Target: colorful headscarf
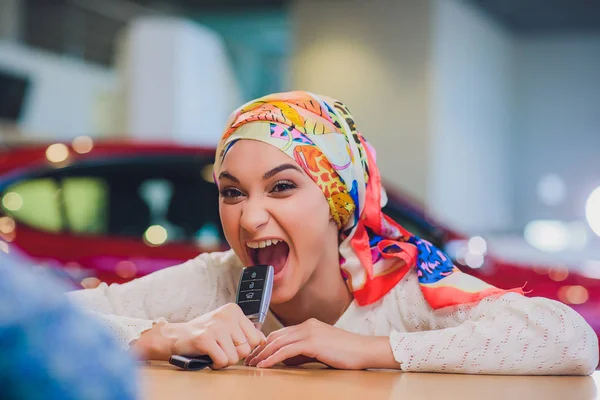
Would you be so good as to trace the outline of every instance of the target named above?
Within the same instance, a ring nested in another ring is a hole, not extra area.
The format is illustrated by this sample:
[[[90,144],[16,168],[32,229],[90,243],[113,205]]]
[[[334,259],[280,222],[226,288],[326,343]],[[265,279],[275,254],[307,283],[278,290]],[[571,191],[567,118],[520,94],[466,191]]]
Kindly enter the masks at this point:
[[[269,95],[247,103],[232,114],[217,149],[214,175],[219,174],[222,161],[230,148],[240,139],[253,139],[273,145],[295,160],[320,188],[324,194],[339,230],[340,267],[350,289],[359,305],[367,305],[379,300],[395,286],[411,268],[416,268],[421,289],[428,303],[436,309],[448,306],[475,302],[488,296],[507,292],[461,272],[445,254],[430,243],[413,235],[381,211],[386,200],[375,158],[375,151],[357,130],[352,116],[344,104],[336,100],[306,92],[297,91]],[[522,293],[521,288],[510,290]]]

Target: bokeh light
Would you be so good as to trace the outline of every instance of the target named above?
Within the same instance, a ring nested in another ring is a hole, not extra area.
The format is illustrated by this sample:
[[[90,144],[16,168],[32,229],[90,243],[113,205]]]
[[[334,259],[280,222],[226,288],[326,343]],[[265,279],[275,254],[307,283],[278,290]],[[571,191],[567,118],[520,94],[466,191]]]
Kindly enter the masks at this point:
[[[210,222],[203,225],[201,229],[196,232],[196,244],[202,248],[208,249],[215,248],[221,243],[218,226]]]
[[[592,230],[600,237],[600,187],[598,187],[592,191],[586,202],[585,212],[588,223]]]
[[[476,236],[471,238],[470,238],[468,242],[468,250],[469,252],[474,254],[485,255],[487,251],[487,244],[485,240],[480,236]]]
[[[125,279],[129,279],[135,277],[137,273],[137,268],[136,264],[131,261],[125,260],[117,263],[115,270],[116,274],[120,277]]]
[[[469,252],[467,252],[464,257],[466,265],[472,268],[476,269],[482,267],[484,263],[484,257],[482,254],[478,254]]]
[[[214,166],[212,163],[207,165],[203,168],[201,172],[202,178],[206,181],[210,183],[214,183],[213,170]]]
[[[548,272],[548,267],[543,265],[535,264],[532,266],[532,270],[536,273],[540,275],[546,275]]]
[[[584,287],[579,285],[575,285],[571,286],[563,286],[559,289],[557,293],[559,300],[567,304],[576,304],[574,305],[584,304],[588,300],[589,296],[588,290]]]
[[[88,136],[80,136],[75,138],[72,142],[72,147],[74,151],[80,154],[82,154],[89,153],[93,148],[93,139]]]
[[[2,203],[5,208],[10,211],[18,211],[22,208],[23,204],[23,200],[20,194],[19,194],[15,192],[9,192],[4,195],[2,199]]]
[[[13,233],[16,227],[16,224],[13,218],[6,216],[2,217],[0,217],[0,233],[7,235]]]
[[[456,259],[460,264],[465,265],[466,265],[465,257],[467,253],[467,247],[465,246],[461,247],[459,247],[456,251]]]
[[[566,280],[569,275],[569,270],[565,267],[556,267],[558,268],[553,268],[548,271],[548,276],[553,280],[557,282],[563,281]]]
[[[65,269],[70,272],[76,273],[80,271],[82,268],[81,264],[77,263],[79,262],[72,261],[70,261],[65,264]]]
[[[49,146],[46,151],[46,156],[49,161],[55,163],[59,163],[64,161],[68,158],[69,154],[69,150],[67,146],[61,143],[56,143]]]
[[[98,286],[102,283],[98,278],[94,277],[87,277],[80,282],[81,286],[86,289],[92,289],[97,287]]]
[[[557,252],[564,251],[569,245],[569,230],[566,224],[560,221],[541,220],[531,222],[525,227],[524,234],[525,240],[532,246],[542,251],[549,252]]]
[[[165,228],[159,225],[153,225],[148,228],[144,234],[144,239],[146,243],[152,246],[157,246],[161,245],[167,241],[168,234]]]

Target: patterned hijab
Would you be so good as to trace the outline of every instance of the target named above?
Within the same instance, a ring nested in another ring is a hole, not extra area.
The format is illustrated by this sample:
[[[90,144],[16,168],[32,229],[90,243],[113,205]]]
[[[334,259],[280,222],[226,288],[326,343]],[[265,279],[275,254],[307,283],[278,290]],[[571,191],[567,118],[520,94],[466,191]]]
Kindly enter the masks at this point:
[[[428,242],[413,235],[381,211],[386,200],[375,158],[375,151],[359,132],[347,107],[337,100],[300,91],[268,95],[245,104],[231,115],[217,149],[214,173],[218,176],[222,162],[229,149],[240,139],[257,140],[275,146],[296,161],[322,191],[329,204],[330,210],[339,230],[339,251],[342,273],[358,304],[367,305],[378,301],[398,283],[411,268],[415,268],[422,291],[429,304],[435,309],[453,305],[476,302],[485,297],[507,292],[461,272],[444,253]],[[517,292],[522,293],[521,289],[512,289]]]

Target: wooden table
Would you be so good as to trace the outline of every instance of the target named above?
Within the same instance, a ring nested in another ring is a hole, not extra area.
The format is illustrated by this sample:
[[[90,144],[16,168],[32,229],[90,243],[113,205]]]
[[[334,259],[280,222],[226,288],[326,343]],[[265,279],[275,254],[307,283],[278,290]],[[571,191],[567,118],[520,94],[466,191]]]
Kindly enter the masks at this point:
[[[152,400],[173,399],[300,399],[305,400],[314,399],[432,399],[483,400],[506,399],[514,400],[527,399],[566,399],[570,400],[589,399],[600,399],[600,370],[591,377],[559,377],[464,375],[417,373],[405,373],[397,371],[341,371],[317,367],[262,369],[236,366],[220,371],[207,370],[195,372],[179,370],[166,363],[152,363],[142,369],[143,398]]]

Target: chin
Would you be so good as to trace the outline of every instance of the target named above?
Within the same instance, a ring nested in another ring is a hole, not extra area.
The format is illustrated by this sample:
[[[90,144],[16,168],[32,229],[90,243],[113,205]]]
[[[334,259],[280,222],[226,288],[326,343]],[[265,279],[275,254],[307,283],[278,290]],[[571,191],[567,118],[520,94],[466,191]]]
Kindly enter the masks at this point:
[[[282,282],[282,283],[274,285],[271,298],[271,304],[282,304],[287,302],[294,298],[297,293],[297,289],[289,286]]]

